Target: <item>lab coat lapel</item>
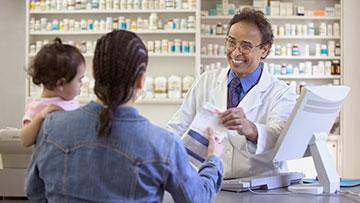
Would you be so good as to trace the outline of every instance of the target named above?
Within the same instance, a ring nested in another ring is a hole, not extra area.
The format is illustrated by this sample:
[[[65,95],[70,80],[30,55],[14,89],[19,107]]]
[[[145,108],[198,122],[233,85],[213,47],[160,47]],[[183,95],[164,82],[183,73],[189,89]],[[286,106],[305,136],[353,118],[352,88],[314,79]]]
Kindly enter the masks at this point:
[[[246,95],[241,101],[238,106],[243,108],[245,114],[249,112],[253,109],[262,105],[262,100],[261,98],[263,94],[271,83],[271,79],[269,73],[265,70],[263,70],[259,81],[258,84],[253,87]]]
[[[227,108],[227,73],[229,70],[229,68],[225,69],[223,69],[217,77],[216,75],[216,79],[215,83],[214,88],[210,93],[210,99],[211,103],[212,103],[222,111],[225,111]]]

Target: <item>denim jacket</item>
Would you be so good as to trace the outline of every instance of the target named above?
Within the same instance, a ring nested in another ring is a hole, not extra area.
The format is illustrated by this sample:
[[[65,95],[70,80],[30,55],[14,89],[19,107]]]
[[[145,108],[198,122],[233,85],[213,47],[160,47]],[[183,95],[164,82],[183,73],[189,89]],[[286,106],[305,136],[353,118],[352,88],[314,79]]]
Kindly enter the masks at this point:
[[[57,112],[49,114],[45,120],[39,133],[30,164],[27,170],[25,185],[26,194],[32,202],[162,202],[165,189],[171,194],[175,202],[211,202],[215,194],[220,188],[222,181],[223,166],[219,158],[211,155],[198,172],[190,165],[187,154],[181,140],[176,136],[167,131],[152,124],[145,118],[141,116],[134,107],[118,107],[114,113],[111,132],[107,137],[97,138],[97,129],[99,125],[99,114],[103,107],[95,102],[91,102],[78,110],[67,112]]]

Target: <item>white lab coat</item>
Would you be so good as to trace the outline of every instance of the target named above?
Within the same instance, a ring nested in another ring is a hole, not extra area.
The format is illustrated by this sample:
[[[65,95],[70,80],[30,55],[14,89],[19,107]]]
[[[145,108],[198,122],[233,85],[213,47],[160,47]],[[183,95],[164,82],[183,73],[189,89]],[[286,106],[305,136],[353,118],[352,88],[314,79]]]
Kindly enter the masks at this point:
[[[270,74],[265,70],[263,70],[258,84],[253,87],[240,102],[238,106],[243,108],[248,120],[252,121],[256,125],[258,132],[258,139],[257,144],[247,140],[245,136],[237,134],[237,131],[229,130],[227,137],[224,141],[225,149],[222,159],[225,167],[224,178],[246,177],[256,175],[282,170],[283,164],[273,164],[271,161],[264,163],[257,158],[259,153],[263,155],[260,159],[271,157],[268,152],[275,144],[296,102],[296,94],[294,90],[287,85]],[[222,110],[226,110],[227,104],[227,77],[229,67],[224,69],[209,71],[201,75],[199,79],[195,82],[185,98],[183,104],[168,123],[168,129],[180,136],[182,136],[188,128],[196,114],[206,102],[210,102]]]

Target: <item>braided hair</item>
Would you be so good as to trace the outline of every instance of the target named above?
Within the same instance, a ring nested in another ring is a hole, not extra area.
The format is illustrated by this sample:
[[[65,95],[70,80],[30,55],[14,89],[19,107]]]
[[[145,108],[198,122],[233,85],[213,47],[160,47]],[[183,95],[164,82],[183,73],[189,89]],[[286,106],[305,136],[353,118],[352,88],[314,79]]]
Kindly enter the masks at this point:
[[[94,91],[97,97],[103,102],[104,106],[100,114],[100,125],[98,129],[98,137],[110,135],[113,116],[114,112],[119,105],[124,104],[134,97],[135,91],[135,83],[138,76],[146,71],[148,60],[147,50],[144,44],[138,36],[133,32],[122,30],[114,30],[98,39],[93,60],[95,83]]]

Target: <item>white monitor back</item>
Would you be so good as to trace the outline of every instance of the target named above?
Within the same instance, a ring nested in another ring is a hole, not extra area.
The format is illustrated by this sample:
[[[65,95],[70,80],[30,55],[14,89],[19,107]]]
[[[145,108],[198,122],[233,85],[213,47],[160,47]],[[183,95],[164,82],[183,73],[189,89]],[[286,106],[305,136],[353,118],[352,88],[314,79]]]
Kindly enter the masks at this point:
[[[304,88],[288,120],[286,125],[281,134],[273,150],[274,153],[273,162],[297,159],[302,158],[314,133],[329,133],[332,126],[341,108],[343,101],[350,90],[350,88],[346,86],[310,86]]]

